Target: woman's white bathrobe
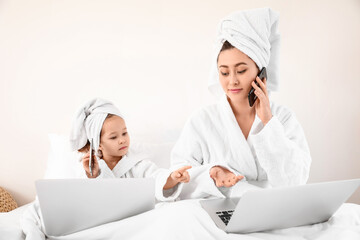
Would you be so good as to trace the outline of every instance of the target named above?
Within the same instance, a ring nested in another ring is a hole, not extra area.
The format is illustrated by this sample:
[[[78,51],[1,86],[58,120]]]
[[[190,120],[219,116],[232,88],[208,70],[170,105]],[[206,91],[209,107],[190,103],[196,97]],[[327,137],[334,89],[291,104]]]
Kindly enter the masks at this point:
[[[264,126],[257,114],[246,140],[236,120],[225,94],[218,103],[204,108],[193,114],[186,124],[180,137],[174,147],[171,154],[171,164],[174,169],[186,165],[190,165],[194,167],[188,170],[191,180],[183,189],[180,198],[197,198],[213,196],[224,197],[223,193],[215,186],[214,181],[210,178],[209,171],[214,165],[222,165],[237,174],[244,175],[247,181],[260,181],[273,187],[281,186],[305,184],[308,179],[311,161],[310,153],[304,133],[293,112],[287,108],[271,102],[272,119]]]

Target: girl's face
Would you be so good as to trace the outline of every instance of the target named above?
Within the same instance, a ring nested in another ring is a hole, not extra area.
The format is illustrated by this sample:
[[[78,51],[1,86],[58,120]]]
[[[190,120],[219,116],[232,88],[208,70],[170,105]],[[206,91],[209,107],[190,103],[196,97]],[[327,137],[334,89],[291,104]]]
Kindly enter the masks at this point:
[[[125,121],[120,117],[115,115],[107,118],[104,122],[101,132],[99,149],[101,150],[103,155],[103,159],[108,159],[120,157],[124,156],[128,151],[130,143],[130,139],[129,135],[127,131]]]
[[[240,102],[247,101],[248,94],[251,88],[251,84],[255,79],[259,71],[257,66],[254,61],[245,54],[236,48],[232,48],[220,52],[218,59],[218,66],[220,83],[224,91],[230,100],[234,102]]]

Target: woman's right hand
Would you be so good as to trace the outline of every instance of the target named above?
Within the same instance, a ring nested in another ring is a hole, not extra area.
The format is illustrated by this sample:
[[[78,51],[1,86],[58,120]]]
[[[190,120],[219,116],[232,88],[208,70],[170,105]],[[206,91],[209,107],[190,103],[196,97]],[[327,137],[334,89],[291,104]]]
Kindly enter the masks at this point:
[[[82,158],[83,167],[84,167],[86,174],[88,178],[95,178],[100,174],[100,170],[98,162],[96,157],[93,153],[92,158],[92,175],[91,177],[89,165],[90,155],[90,150],[89,152],[85,154]]]
[[[233,173],[227,169],[223,167],[219,166],[215,166],[210,169],[210,176],[214,181],[217,187],[230,187],[234,186],[237,182],[244,178],[244,176],[240,175],[237,176]]]

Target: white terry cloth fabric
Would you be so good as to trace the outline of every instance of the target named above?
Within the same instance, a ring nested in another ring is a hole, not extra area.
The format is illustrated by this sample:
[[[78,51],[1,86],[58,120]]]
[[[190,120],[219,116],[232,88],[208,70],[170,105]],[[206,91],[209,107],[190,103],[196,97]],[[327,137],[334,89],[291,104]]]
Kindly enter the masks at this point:
[[[224,194],[220,192],[209,175],[210,168],[216,165],[224,166],[235,173],[244,175],[247,181],[260,181],[271,187],[305,184],[308,179],[311,161],[308,145],[303,131],[293,112],[284,106],[277,105],[271,102],[271,111],[274,117],[264,126],[257,114],[247,139],[243,135],[225,95],[217,104],[205,107],[194,114],[185,125],[182,133],[171,153],[171,164],[173,168],[189,165],[193,166],[189,171],[191,181],[184,186],[179,198],[198,198],[214,196],[224,198]]]
[[[279,84],[279,68],[280,46],[280,35],[278,31],[279,15],[278,13],[269,8],[261,8],[235,12],[222,19],[218,25],[217,38],[215,43],[210,76],[208,83],[209,90],[218,97],[224,93],[219,83],[219,74],[217,64],[218,56],[223,44],[226,40],[232,45],[250,57],[256,64],[260,70],[265,66],[267,69],[267,87],[270,92],[278,90]]]
[[[167,169],[159,168],[144,154],[136,152],[136,151],[130,148],[128,152],[117,164],[112,170],[108,167],[105,161],[101,159],[99,160],[100,174],[97,178],[155,178],[155,196],[157,200],[162,201],[171,201],[176,200],[180,193],[183,187],[184,183],[179,183],[174,187],[167,190],[163,190],[164,184],[165,186],[167,180],[171,173],[171,171]],[[82,173],[85,178],[86,176],[84,170],[82,168]]]
[[[44,233],[44,226],[42,222],[42,218],[41,211],[39,203],[37,196],[35,200],[35,201],[29,204],[28,208],[26,210],[20,220],[20,224],[26,240],[45,240],[46,238],[45,234]]]
[[[103,124],[108,114],[116,115],[124,119],[123,115],[120,112],[112,103],[106,100],[96,98],[91,100],[86,103],[79,109],[74,118],[73,123],[72,129],[70,135],[70,145],[73,151],[78,150],[82,148],[86,145],[88,139],[93,139],[93,147],[96,154],[99,148],[100,140],[100,135]]]
[[[173,201],[178,197],[183,187],[184,183],[177,184],[174,188],[167,190],[162,190],[171,172],[167,169],[158,168],[145,154],[139,153],[131,149],[112,170],[108,167],[104,160],[99,160],[99,164],[101,172],[98,178],[155,178],[155,195],[157,200],[162,201]],[[41,211],[38,199],[36,199],[28,208],[21,219],[20,223],[27,240],[45,240],[44,226],[42,220]],[[78,178],[87,178],[84,169],[80,168],[78,174]],[[54,237],[48,236],[51,240]],[[68,239],[72,239],[70,234]],[[62,240],[62,237],[58,238]],[[98,237],[93,239],[99,239]]]

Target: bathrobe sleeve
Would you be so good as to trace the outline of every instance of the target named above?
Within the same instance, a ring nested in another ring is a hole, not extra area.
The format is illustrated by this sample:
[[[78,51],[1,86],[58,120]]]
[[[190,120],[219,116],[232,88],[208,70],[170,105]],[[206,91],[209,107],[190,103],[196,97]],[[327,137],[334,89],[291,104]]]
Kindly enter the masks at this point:
[[[294,185],[305,184],[308,178],[310,169],[311,159],[309,148],[302,128],[292,111],[284,107],[280,109],[276,109],[271,120],[257,133],[251,136],[251,140],[253,144],[257,157],[259,163],[264,170],[266,172],[269,184],[273,187],[282,186],[290,186]]]
[[[190,177],[190,182],[184,185],[182,192],[180,195],[180,199],[214,197],[224,198],[225,197],[216,186],[213,179],[210,176],[209,172],[212,167],[219,165],[227,168],[230,170],[232,169],[224,163],[207,163],[204,159],[208,158],[210,154],[206,142],[206,137],[200,127],[201,123],[199,123],[199,117],[195,115],[191,117],[185,125],[181,134],[171,153],[171,169],[174,170],[183,166],[189,165],[193,167],[188,170]]]
[[[137,163],[131,170],[136,178],[155,178],[155,196],[157,200],[162,201],[174,201],[179,195],[183,187],[184,183],[180,183],[172,188],[167,190],[163,190],[164,185],[166,184],[167,180],[171,173],[170,170],[157,167],[156,164],[149,160],[145,159]]]

